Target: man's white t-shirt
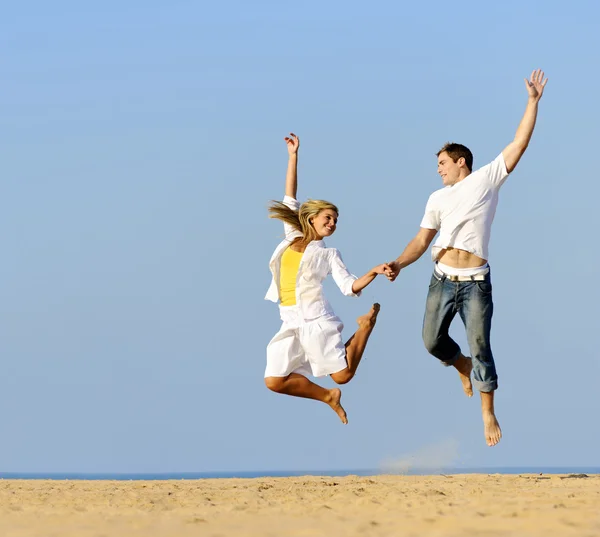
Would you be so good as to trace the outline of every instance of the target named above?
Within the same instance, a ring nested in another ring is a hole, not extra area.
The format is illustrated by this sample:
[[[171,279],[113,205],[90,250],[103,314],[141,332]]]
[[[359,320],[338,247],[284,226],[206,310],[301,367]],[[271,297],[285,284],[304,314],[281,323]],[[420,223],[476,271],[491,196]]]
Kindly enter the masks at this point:
[[[497,207],[499,190],[508,175],[502,152],[494,161],[473,172],[461,181],[451,186],[447,186],[432,193],[427,203],[425,214],[421,223],[422,228],[438,230],[440,233],[432,248],[432,259],[436,261],[442,249],[452,247],[470,252],[483,259],[488,260],[488,248],[491,232],[491,228]]]

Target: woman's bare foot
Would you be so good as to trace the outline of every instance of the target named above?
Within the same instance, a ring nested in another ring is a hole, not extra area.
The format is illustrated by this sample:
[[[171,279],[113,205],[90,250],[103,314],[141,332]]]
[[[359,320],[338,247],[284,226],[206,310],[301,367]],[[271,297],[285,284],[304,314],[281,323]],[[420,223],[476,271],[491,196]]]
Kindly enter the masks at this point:
[[[357,317],[358,329],[345,344],[346,352],[347,369],[335,374],[330,377],[339,384],[344,384],[350,381],[354,376],[361,360],[369,338],[374,328],[378,314],[380,310],[380,305],[375,302],[367,314]],[[340,376],[341,372],[345,374]]]
[[[329,390],[330,397],[325,401],[336,413],[344,424],[348,424],[347,416],[345,411],[341,404],[341,390],[337,388]]]
[[[360,328],[364,328],[371,329],[375,326],[376,322],[377,316],[380,310],[380,303],[374,303],[370,311],[366,314],[358,318],[357,322]]]
[[[471,380],[472,362],[471,358],[467,358],[461,354],[454,364],[454,366],[459,373],[459,377],[461,381],[464,393],[469,397],[473,397],[473,389]]]
[[[485,437],[487,445],[491,447],[499,443],[500,439],[502,438],[502,434],[500,426],[493,412],[483,412],[484,432]]]

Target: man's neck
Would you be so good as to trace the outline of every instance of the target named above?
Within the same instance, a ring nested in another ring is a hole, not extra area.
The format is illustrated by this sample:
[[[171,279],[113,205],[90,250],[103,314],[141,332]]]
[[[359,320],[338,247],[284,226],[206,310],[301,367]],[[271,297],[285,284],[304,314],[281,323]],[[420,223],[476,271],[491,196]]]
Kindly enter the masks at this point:
[[[452,186],[456,185],[457,184],[462,181],[470,175],[471,175],[472,172],[467,172],[463,175],[462,173],[456,181]]]

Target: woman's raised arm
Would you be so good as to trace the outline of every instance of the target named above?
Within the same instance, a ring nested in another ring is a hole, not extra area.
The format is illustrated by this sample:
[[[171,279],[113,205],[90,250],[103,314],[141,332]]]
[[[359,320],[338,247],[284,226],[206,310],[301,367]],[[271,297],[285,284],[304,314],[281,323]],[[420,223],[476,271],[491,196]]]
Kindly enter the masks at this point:
[[[300,142],[298,137],[294,134],[290,133],[289,137],[285,137],[284,139],[287,145],[289,157],[286,176],[285,195],[295,199],[297,195],[297,175],[298,153]]]

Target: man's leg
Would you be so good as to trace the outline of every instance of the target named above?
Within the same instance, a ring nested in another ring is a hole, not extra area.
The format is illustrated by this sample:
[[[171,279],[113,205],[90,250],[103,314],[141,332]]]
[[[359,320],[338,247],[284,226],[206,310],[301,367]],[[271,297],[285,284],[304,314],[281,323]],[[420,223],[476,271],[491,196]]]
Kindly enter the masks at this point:
[[[455,304],[455,283],[440,279],[434,274],[431,279],[426,304],[422,335],[425,346],[429,353],[441,360],[444,365],[448,366],[453,365],[457,370],[462,384],[463,390],[470,398],[473,394],[470,376],[471,372],[471,360],[462,354],[458,345],[449,335],[449,327],[456,313]]]
[[[459,312],[465,325],[473,367],[473,380],[474,386],[481,394],[482,413],[486,443],[490,446],[496,445],[502,437],[501,429],[496,417],[494,407],[494,394],[497,387],[497,374],[490,344],[491,324],[493,312],[492,289],[489,272],[484,281],[471,282],[462,284],[459,302]]]
[[[320,401],[329,405],[336,413],[344,424],[348,423],[346,413],[340,403],[341,397],[341,392],[338,388],[328,389],[322,387],[312,382],[307,378],[300,374],[293,373],[285,377],[265,377],[265,385],[271,390],[275,392],[303,398],[307,398]]]
[[[502,431],[495,415],[494,400],[495,391],[489,392],[480,392],[482,409],[482,416],[484,424],[484,433],[487,445],[491,447],[497,444],[502,437]]]
[[[357,319],[358,327],[357,331],[352,335],[345,345],[347,368],[330,375],[333,381],[339,384],[344,384],[350,381],[354,376],[364,353],[369,338],[375,326],[377,317],[380,310],[380,305],[376,302],[367,314],[362,316]]]

